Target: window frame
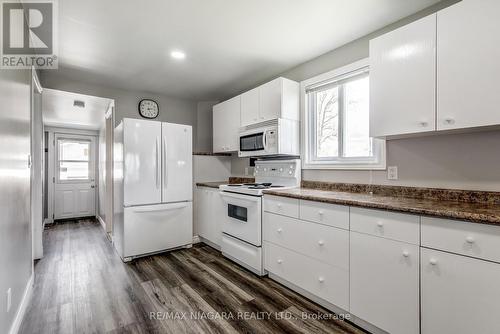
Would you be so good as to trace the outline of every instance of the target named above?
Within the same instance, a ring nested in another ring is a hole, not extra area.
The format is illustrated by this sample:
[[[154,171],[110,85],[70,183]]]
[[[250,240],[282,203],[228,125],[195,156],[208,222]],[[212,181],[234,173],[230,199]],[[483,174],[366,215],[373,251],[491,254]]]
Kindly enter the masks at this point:
[[[56,135],[54,139],[55,149],[55,170],[55,181],[59,184],[67,184],[90,183],[95,180],[95,158],[93,154],[95,147],[95,141],[94,137],[89,136],[69,135],[66,134],[62,135]],[[60,178],[60,162],[84,162],[86,161],[74,160],[60,160],[60,151],[59,142],[60,140],[65,141],[63,140],[78,142],[84,142],[89,144],[89,155],[88,166],[89,174],[87,179],[70,179],[64,180]]]
[[[303,169],[327,169],[350,170],[386,170],[386,143],[384,139],[373,138],[373,158],[359,157],[339,157],[335,159],[327,158],[317,158],[313,159],[311,153],[316,151],[315,136],[311,135],[315,130],[316,126],[315,122],[311,122],[311,107],[313,102],[308,97],[307,91],[314,88],[349,80],[350,78],[362,75],[369,72],[369,59],[367,58],[361,60],[303,81],[300,84],[301,114],[301,125],[302,145],[301,156]],[[339,153],[340,155],[345,146],[343,135],[345,123],[343,116],[339,113]],[[339,91],[339,103],[342,103],[342,93]]]

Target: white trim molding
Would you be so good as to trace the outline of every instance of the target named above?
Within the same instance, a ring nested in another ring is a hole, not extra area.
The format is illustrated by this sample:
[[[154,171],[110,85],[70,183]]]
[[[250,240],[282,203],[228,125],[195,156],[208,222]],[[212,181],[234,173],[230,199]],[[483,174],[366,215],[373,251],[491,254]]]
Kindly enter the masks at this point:
[[[23,297],[17,311],[10,329],[9,334],[18,334],[21,324],[23,320],[32,295],[33,290],[34,278],[34,274],[33,272],[27,284],[24,292]]]
[[[364,71],[368,71],[369,65],[369,57],[316,76],[312,78],[300,82],[301,139],[301,151],[302,169],[323,169],[346,170],[386,170],[386,147],[385,140],[374,138],[374,144],[375,155],[379,158],[374,161],[369,161],[363,158],[350,158],[343,161],[310,161],[309,145],[310,141],[309,131],[310,127],[307,107],[308,105],[307,90],[312,87],[316,87],[340,80],[343,80],[351,76],[356,75]]]

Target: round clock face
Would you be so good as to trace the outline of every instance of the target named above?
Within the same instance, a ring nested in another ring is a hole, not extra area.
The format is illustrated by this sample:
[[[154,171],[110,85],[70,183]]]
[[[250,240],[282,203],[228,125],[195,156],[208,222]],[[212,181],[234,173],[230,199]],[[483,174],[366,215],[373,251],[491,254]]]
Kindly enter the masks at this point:
[[[144,99],[140,101],[139,106],[139,112],[141,116],[147,118],[152,119],[157,117],[159,113],[159,107],[157,103],[155,101],[147,99]]]

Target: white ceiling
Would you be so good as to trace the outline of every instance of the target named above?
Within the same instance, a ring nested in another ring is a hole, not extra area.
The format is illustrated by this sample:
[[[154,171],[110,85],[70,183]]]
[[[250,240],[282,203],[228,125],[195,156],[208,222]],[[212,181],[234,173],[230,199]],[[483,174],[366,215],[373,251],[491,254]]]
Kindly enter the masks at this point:
[[[197,100],[210,99],[231,95],[272,77],[288,69],[356,39],[440,1],[438,0],[176,0],[150,0],[146,1],[128,0],[60,0],[59,5],[59,74],[81,81],[132,90],[146,91]],[[171,59],[169,55],[173,49],[184,50],[187,56],[183,61]]]
[[[100,129],[104,123],[105,118],[105,114],[112,100],[104,98],[73,93],[58,90],[48,89],[44,89],[42,93],[42,105],[43,123],[47,126],[55,126],[94,130]],[[74,100],[85,101],[85,108],[73,107]]]

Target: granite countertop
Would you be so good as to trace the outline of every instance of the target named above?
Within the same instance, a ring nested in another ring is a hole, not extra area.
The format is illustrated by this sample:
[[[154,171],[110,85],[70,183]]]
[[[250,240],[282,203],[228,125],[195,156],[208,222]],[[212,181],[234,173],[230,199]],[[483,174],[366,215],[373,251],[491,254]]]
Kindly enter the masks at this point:
[[[228,184],[228,181],[218,181],[212,182],[213,181],[209,182],[198,182],[197,181],[196,186],[198,186],[213,188],[219,188],[220,185]]]
[[[314,201],[367,208],[380,209],[429,216],[462,220],[478,223],[500,225],[500,205],[495,202],[460,201],[431,198],[418,198],[406,197],[399,195],[376,194],[331,190],[314,189],[301,187],[303,188],[299,188],[278,190],[265,190],[264,194]]]

